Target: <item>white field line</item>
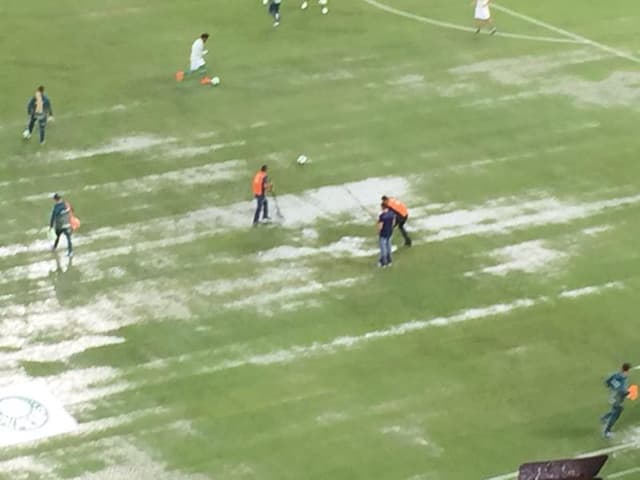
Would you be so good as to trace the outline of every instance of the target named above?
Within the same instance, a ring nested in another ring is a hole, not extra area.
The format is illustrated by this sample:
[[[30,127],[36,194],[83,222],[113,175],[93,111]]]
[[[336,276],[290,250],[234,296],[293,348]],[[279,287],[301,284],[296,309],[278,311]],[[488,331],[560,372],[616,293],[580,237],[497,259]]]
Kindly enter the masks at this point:
[[[453,326],[471,321],[501,316],[547,303],[555,297],[542,296],[537,298],[522,298],[509,302],[461,310],[451,315],[424,320],[415,320],[359,334],[340,336],[328,341],[288,347],[264,353],[245,353],[235,358],[223,357],[217,362],[211,360],[210,350],[151,362],[135,367],[135,371],[163,369],[167,373],[161,376],[163,382],[181,375],[185,362],[192,362],[198,365],[193,374],[209,373],[250,366],[266,366],[291,363],[310,358],[351,350],[374,341],[403,336],[428,329]],[[47,382],[66,405],[71,406],[74,413],[90,411],[93,403],[105,397],[157,382],[154,377],[131,384],[126,379],[128,369],[122,370],[102,367],[67,372],[47,378]],[[125,324],[137,321],[138,302],[131,305],[120,304],[121,309],[115,309],[111,299],[114,295],[109,295],[110,301],[91,309],[83,307],[66,312],[61,311],[57,314],[36,311],[27,322],[47,331],[54,327],[86,331],[87,338],[86,346],[101,346],[100,332],[106,335]],[[66,357],[64,351],[56,351],[56,345],[52,345],[43,355],[38,351],[38,358],[49,360],[61,360]],[[596,295],[612,289],[622,287],[620,281],[588,287],[589,294]],[[129,300],[139,302],[141,293],[159,299],[162,294],[148,287],[139,289]],[[25,374],[12,371],[2,373],[0,383],[12,382]],[[121,342],[118,337],[104,336],[104,345]],[[10,369],[14,358],[3,357],[3,364]],[[166,306],[159,305],[158,310],[179,310],[165,302]],[[572,301],[572,297],[565,297],[561,291],[555,298]],[[66,351],[70,342],[64,342],[59,346]],[[173,363],[179,363],[182,368],[173,368]],[[184,293],[175,292],[176,298],[180,298]],[[76,353],[85,345],[75,348]],[[33,329],[25,333],[33,335]],[[26,323],[21,318],[17,322]],[[30,359],[20,355],[23,360]],[[85,326],[79,325],[84,320]]]
[[[437,20],[401,10],[379,2],[375,0],[362,0],[366,3],[376,8],[398,16],[439,27],[468,32],[475,32],[475,28],[460,25]],[[557,43],[584,44],[582,40],[552,37],[525,35],[501,32],[497,32],[497,35],[507,38]]]
[[[136,194],[152,192],[170,186],[175,187],[179,185],[187,187],[204,184],[209,184],[237,179],[242,175],[247,173],[244,169],[246,162],[242,160],[230,160],[218,163],[213,163],[182,169],[166,171],[162,173],[152,174],[136,178],[131,178],[115,182],[110,182],[99,184],[91,184],[83,186],[80,190],[85,191],[102,191],[111,192],[117,197],[125,197]],[[51,195],[48,191],[23,197],[22,201],[42,201]],[[213,145],[206,147],[200,147],[209,151],[215,150],[219,145]],[[70,196],[75,190],[71,189],[64,192],[66,196]]]
[[[235,359],[227,359],[217,363],[211,363],[198,357],[211,355],[209,351],[191,355],[189,359],[184,356],[163,359],[161,363],[155,362],[137,366],[136,369],[146,369],[157,370],[160,366],[170,372],[174,370],[172,366],[173,362],[183,365],[185,361],[192,361],[202,366],[193,374],[204,374],[250,366],[266,366],[296,362],[306,359],[351,350],[373,341],[402,336],[432,328],[439,328],[452,326],[472,321],[505,315],[520,310],[525,310],[536,306],[545,304],[552,300],[564,298],[561,291],[556,297],[521,298],[507,303],[502,303],[462,310],[449,316],[432,318],[427,320],[415,320],[356,335],[349,335],[337,337],[327,342],[315,342],[310,344],[293,346],[265,353],[250,353]],[[592,287],[592,294],[599,294],[612,289],[621,288],[622,282],[612,282]],[[163,376],[161,381],[167,381],[173,374],[167,372],[167,376]]]
[[[621,478],[625,476],[629,475],[633,473],[639,473],[640,471],[640,467],[637,467],[607,475],[607,479],[612,480],[612,479]]]
[[[640,63],[640,58],[615,48],[603,44],[589,39],[585,37],[547,23],[524,14],[522,14],[508,8],[492,2],[492,8],[524,21],[541,27],[559,34],[577,43],[583,44],[587,44],[602,51],[612,54],[615,56],[629,60],[635,63]]]
[[[575,456],[575,458],[580,458],[601,455],[628,450],[640,448],[640,440],[634,440],[636,441],[629,442],[590,452],[583,453]],[[486,478],[485,480],[509,480],[516,479],[518,475],[518,472],[511,472],[509,473]],[[624,472],[618,472],[626,474],[632,473],[632,471],[626,471]],[[607,478],[616,478],[612,475],[607,475]]]

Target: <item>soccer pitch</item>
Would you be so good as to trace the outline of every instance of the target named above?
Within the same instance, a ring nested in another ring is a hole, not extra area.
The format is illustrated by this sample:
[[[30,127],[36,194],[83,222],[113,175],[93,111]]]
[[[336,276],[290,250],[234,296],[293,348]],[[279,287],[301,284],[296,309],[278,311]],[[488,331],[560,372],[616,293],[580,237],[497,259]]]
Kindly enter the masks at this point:
[[[520,463],[600,451],[612,453],[603,478],[640,478],[640,409],[629,401],[611,439],[602,439],[598,417],[608,408],[603,378],[625,361],[640,363],[637,321],[639,277],[640,151],[640,9],[636,0],[500,2],[491,7],[498,35],[475,34],[468,0],[331,0],[329,15],[322,15],[314,0],[304,12],[296,0],[283,0],[281,25],[275,28],[260,0],[31,0],[4,0],[0,110],[0,199],[5,227],[0,231],[0,479],[302,480],[508,480]],[[374,214],[384,193],[407,202],[413,247],[405,248],[396,232],[393,268],[378,269]],[[48,251],[46,232],[54,191],[64,194],[82,220],[72,261]],[[56,115],[44,146],[22,140],[26,103],[39,84],[45,84]],[[251,177],[267,163],[282,216],[271,224],[252,228]],[[190,44],[204,31],[210,32],[208,66],[223,82],[216,88],[188,79],[176,84],[173,73],[187,67]],[[303,153],[311,161],[302,167],[294,160]]]

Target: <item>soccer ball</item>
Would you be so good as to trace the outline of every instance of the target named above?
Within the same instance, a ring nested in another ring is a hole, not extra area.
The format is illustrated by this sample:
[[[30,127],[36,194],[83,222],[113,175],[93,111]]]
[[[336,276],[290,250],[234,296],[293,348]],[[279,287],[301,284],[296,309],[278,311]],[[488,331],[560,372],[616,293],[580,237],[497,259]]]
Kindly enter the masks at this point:
[[[305,155],[301,155],[297,158],[297,162],[299,165],[303,165],[307,163],[308,159]]]
[[[322,13],[322,14],[326,15],[328,12],[329,11],[327,7],[323,7],[321,11]]]
[[[301,10],[302,8],[303,10],[307,8],[308,6],[308,5],[307,1],[304,1],[301,6]]]
[[[28,129],[25,129],[22,133],[22,135],[23,139],[27,140],[31,138],[31,135]]]
[[[211,83],[213,86],[217,86],[220,85],[221,81],[219,77],[216,76],[211,79]]]

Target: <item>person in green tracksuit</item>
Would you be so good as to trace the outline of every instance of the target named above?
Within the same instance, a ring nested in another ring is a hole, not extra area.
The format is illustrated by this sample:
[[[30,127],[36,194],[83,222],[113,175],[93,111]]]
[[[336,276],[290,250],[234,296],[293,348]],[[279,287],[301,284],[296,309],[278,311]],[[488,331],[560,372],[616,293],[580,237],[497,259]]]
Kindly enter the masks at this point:
[[[624,363],[619,371],[609,375],[605,381],[606,386],[610,392],[610,402],[611,407],[609,411],[599,418],[604,425],[603,430],[603,435],[606,439],[612,436],[612,429],[619,418],[623,410],[623,404],[628,394],[629,389],[628,378],[628,374],[631,369],[631,363]]]

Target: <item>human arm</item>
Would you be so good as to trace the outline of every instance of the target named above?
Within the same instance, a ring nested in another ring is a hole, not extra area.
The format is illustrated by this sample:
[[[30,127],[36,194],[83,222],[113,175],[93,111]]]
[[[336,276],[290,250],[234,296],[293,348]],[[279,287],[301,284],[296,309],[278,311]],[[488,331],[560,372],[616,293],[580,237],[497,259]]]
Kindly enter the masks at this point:
[[[57,214],[56,209],[57,211],[57,204],[52,210],[49,225],[49,229],[51,229],[53,228],[55,219]]]
[[[51,102],[49,98],[50,97],[45,96],[44,99],[44,109],[45,113],[49,116],[48,120],[51,121],[54,119],[54,114],[52,108]]]

